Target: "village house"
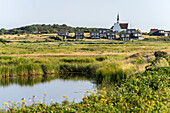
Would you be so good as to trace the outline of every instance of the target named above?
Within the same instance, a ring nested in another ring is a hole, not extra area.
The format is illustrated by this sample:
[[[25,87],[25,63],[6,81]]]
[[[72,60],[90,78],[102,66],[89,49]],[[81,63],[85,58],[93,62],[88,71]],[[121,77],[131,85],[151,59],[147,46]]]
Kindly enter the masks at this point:
[[[114,32],[118,32],[125,31],[128,29],[130,29],[130,24],[128,23],[120,23],[119,17],[119,13],[117,16],[117,23],[114,23],[114,24],[111,28],[110,30]]]
[[[121,33],[119,36],[120,40],[125,41],[131,40],[130,39],[130,33]]]
[[[150,34],[150,36],[168,36],[168,33],[164,31],[166,30],[159,30],[157,31],[156,31]]]
[[[78,31],[76,31],[75,34],[75,38],[78,39],[83,39],[84,37],[84,32]]]
[[[68,39],[66,38],[69,37],[69,32],[65,31],[59,31],[58,34],[60,36],[64,39]]]
[[[127,29],[126,33],[120,33],[119,38],[120,36],[120,40],[125,41],[132,39],[138,40],[142,40],[145,38],[141,36],[143,35],[142,34],[140,30],[132,29]]]
[[[170,35],[170,31],[165,31],[168,35],[169,37]]]
[[[91,38],[94,39],[100,39],[100,33],[97,31],[92,31],[90,34]]]
[[[157,29],[150,29],[150,31],[151,33],[159,30]]]
[[[107,29],[99,29],[98,31],[101,38],[106,37],[106,35]]]
[[[109,39],[115,39],[116,37],[116,33],[112,31],[108,31],[107,33],[106,31],[106,38]]]

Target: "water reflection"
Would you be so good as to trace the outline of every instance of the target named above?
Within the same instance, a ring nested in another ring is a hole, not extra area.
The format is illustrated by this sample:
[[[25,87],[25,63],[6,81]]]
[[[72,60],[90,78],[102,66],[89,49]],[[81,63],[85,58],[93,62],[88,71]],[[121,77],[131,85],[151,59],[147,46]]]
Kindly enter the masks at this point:
[[[37,84],[49,82],[53,80],[59,79],[63,79],[65,81],[69,80],[78,81],[85,80],[92,81],[95,85],[95,83],[92,78],[88,78],[84,76],[86,75],[81,75],[81,76],[77,74],[66,74],[68,75],[64,74],[65,75],[59,74],[61,75],[48,75],[44,76],[46,75],[42,76],[30,76],[24,77],[20,76],[22,77],[8,78],[4,78],[0,79],[0,86],[6,87],[12,85],[12,84],[16,84],[22,86],[33,86]]]
[[[48,76],[28,77],[8,78],[4,78],[0,79],[0,108],[2,108],[2,103],[7,102],[10,100],[14,102],[15,101],[20,101],[21,103],[21,98],[25,98],[26,99],[26,103],[30,103],[29,100],[34,94],[36,97],[35,101],[37,102],[41,102],[43,99],[43,93],[46,92],[47,94],[46,98],[46,102],[49,104],[51,101],[49,100],[53,99],[55,103],[56,102],[61,102],[64,100],[63,97],[65,94],[68,97],[70,102],[74,100],[75,97],[76,99],[75,103],[76,102],[80,102],[81,101],[83,96],[84,96],[85,91],[90,90],[88,91],[93,91],[96,89],[96,85],[94,84],[93,79],[88,78],[83,75],[83,76],[82,76],[74,74],[70,75],[52,75]]]

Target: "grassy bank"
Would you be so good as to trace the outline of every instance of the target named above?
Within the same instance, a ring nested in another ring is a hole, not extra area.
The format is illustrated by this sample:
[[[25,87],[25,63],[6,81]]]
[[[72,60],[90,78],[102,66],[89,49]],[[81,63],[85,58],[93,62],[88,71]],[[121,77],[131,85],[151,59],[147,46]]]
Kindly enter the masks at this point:
[[[0,78],[15,77],[22,76],[26,77],[37,76],[41,76],[45,75],[47,76],[55,74],[62,74],[62,75],[70,73],[79,73],[86,77],[89,77],[98,81],[98,83],[105,82],[109,82],[118,81],[122,79],[126,79],[130,74],[136,73],[140,73],[145,69],[144,67],[149,63],[145,62],[145,61],[139,64],[135,62],[134,64],[134,58],[123,59],[121,58],[125,58],[125,56],[121,56],[113,55],[111,56],[103,56],[83,57],[79,57],[81,56],[75,57],[42,57],[38,58],[26,57],[18,57],[4,56],[0,56]],[[136,57],[140,57],[142,56],[138,56]]]

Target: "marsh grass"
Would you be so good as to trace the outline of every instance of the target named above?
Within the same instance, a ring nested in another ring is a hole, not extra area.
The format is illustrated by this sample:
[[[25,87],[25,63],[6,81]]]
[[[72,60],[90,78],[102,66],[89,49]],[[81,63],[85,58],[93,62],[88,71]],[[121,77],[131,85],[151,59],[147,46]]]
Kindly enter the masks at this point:
[[[115,63],[111,63],[97,70],[97,76],[96,78],[99,83],[106,82],[108,83],[115,82],[119,81],[123,79],[126,79],[128,74],[127,70],[123,69],[120,64],[113,62]]]
[[[75,63],[73,62],[84,63],[90,63],[95,62],[95,59],[93,58],[81,58],[78,57],[74,58],[65,58],[61,59],[61,61],[70,63],[72,62]]]
[[[95,79],[100,82],[117,82],[127,78],[129,76],[139,71],[140,70],[141,72],[141,67],[145,66],[142,64],[139,65],[138,63],[131,63],[131,59],[122,60],[118,60],[127,57],[125,56],[119,55],[121,56],[113,55],[111,56],[103,56],[83,57],[79,57],[81,56],[75,57],[42,57],[38,58],[28,57],[6,57],[4,56],[0,58],[0,63],[1,61],[0,68],[0,74],[1,78],[7,77],[26,76],[50,75],[60,73],[68,75],[70,73],[80,73],[86,77],[90,78]],[[66,76],[62,76],[66,78],[68,77]]]

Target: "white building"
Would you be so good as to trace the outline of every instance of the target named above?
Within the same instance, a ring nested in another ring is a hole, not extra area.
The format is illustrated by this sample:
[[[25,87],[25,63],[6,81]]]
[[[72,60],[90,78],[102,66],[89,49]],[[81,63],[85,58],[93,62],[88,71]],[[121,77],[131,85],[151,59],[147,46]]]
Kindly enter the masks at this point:
[[[130,29],[130,24],[128,23],[120,23],[119,20],[120,22],[119,17],[119,13],[117,16],[117,23],[113,23],[115,24],[111,27],[111,31],[116,32],[127,31],[125,30]]]

